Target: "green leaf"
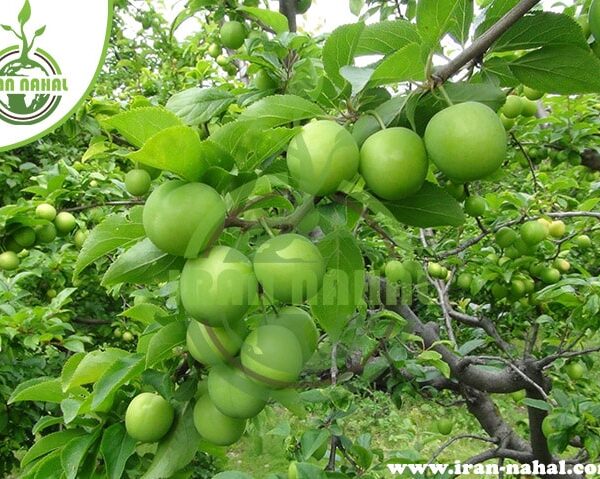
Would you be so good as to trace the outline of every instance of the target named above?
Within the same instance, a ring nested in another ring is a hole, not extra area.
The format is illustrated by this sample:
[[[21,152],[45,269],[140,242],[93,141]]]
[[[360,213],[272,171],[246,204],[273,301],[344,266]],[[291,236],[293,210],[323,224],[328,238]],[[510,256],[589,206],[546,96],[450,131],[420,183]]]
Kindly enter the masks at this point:
[[[518,4],[519,0],[494,0],[486,10],[484,19],[476,29],[476,36],[479,36],[485,32],[509,11]]]
[[[211,478],[214,479],[252,479],[252,476],[249,475],[245,473],[237,471],[225,471],[220,473],[219,473]]]
[[[281,13],[271,10],[252,7],[240,7],[237,9],[248,13],[262,23],[276,32],[274,33],[281,34],[290,30],[287,18]]]
[[[193,423],[193,405],[187,402],[180,414],[176,417],[174,425],[167,436],[162,440],[150,465],[141,479],[160,479],[170,477],[176,472],[188,465],[194,458],[198,449],[198,445],[200,437]]]
[[[362,254],[354,236],[347,230],[339,228],[335,230],[319,242],[318,246],[326,262],[326,273],[321,291],[310,302],[312,311],[321,326],[333,341],[338,340],[355,310],[362,302],[365,279],[364,264]]]
[[[374,111],[386,126],[390,125],[401,113],[406,103],[408,97],[405,95],[398,95],[386,101],[377,107]],[[353,127],[352,135],[360,147],[367,138],[381,129],[381,125],[376,117],[369,114],[365,114],[359,118]]]
[[[75,369],[71,371],[65,366],[61,379],[63,391],[67,391],[75,386],[79,386],[96,382],[109,368],[114,362],[128,355],[126,351],[115,348],[109,348],[104,351],[100,350],[93,351],[85,355],[78,363]]]
[[[140,354],[131,354],[114,362],[109,369],[105,372],[94,386],[91,406],[93,410],[98,410],[109,405],[112,401],[114,395],[121,386],[127,383],[132,379],[140,375],[144,368],[144,355]]]
[[[592,93],[600,91],[600,60],[590,50],[571,46],[563,46],[559,47],[546,47],[533,51],[510,63],[510,68],[515,75],[524,85],[546,93],[566,94]]]
[[[220,115],[226,111],[231,104],[235,103],[236,99],[233,94],[220,88],[201,88],[195,87],[178,93],[172,96],[168,101],[166,107],[181,118],[187,124],[193,126],[208,122],[213,118]]]
[[[75,266],[74,275],[75,279],[84,269],[95,261],[120,247],[126,247],[133,244],[145,235],[143,224],[128,218],[123,215],[111,215],[92,230],[81,251],[78,257]]]
[[[135,305],[119,314],[119,316],[125,317],[141,323],[145,325],[149,325],[155,321],[157,317],[162,317],[167,315],[167,312],[159,306],[149,303],[144,303]]]
[[[552,409],[551,405],[546,402],[546,401],[529,398],[524,398],[523,403],[527,406],[546,411],[551,411]]]
[[[320,117],[324,117],[325,113],[319,106],[312,102],[296,95],[273,95],[254,103],[240,115],[240,120],[251,120],[254,122],[259,121],[262,127],[275,127],[288,124],[299,121]],[[221,127],[213,136],[218,136]]]
[[[21,10],[18,15],[18,20],[21,26],[24,26],[29,20],[31,16],[31,8],[29,0],[25,0],[25,2]]]
[[[120,423],[116,423],[106,429],[103,434],[100,447],[100,451],[103,458],[106,469],[107,475],[109,479],[120,479],[123,475],[127,460],[135,451],[136,441],[127,434],[124,425]]]
[[[358,44],[356,47],[355,56],[371,55],[380,54],[386,55],[394,53],[410,43],[421,44],[421,39],[414,24],[404,20],[397,20],[395,21],[385,21],[372,24],[365,27],[360,36]]]
[[[377,66],[371,78],[370,85],[380,85],[394,83],[398,83],[404,81],[419,81],[425,79],[425,75],[426,63],[422,57],[421,48],[421,44],[411,43],[401,48],[401,49],[387,57]]]
[[[189,181],[198,181],[209,166],[206,158],[207,148],[200,139],[196,130],[187,126],[175,126],[160,131],[145,142],[144,146],[139,150],[128,155],[130,159],[155,168],[172,172]]]
[[[93,434],[89,434],[89,433],[82,437],[77,437],[68,442],[63,449],[61,453],[61,459],[62,467],[66,475],[66,479],[76,479],[80,466],[84,460],[87,453],[99,436],[101,431],[101,427],[97,427]]]
[[[180,271],[183,266],[183,262],[182,258],[170,255],[157,248],[150,240],[146,238],[123,253],[114,261],[106,272],[102,280],[102,285],[106,286],[110,286],[122,283],[148,284],[158,278],[163,278],[171,271]]]
[[[329,78],[341,89],[346,85],[346,80],[340,75],[340,69],[345,66],[352,65],[362,31],[366,26],[362,23],[354,23],[356,24],[344,25],[334,30],[327,39],[323,47],[322,55],[324,68]]]
[[[270,392],[270,397],[275,401],[282,405],[296,416],[302,418],[306,416],[306,412],[302,398],[297,390],[292,388],[287,388],[285,389],[274,390]]]
[[[353,15],[358,16],[359,16],[362,9],[365,3],[365,0],[350,0],[350,10]]]
[[[535,12],[520,19],[496,41],[491,50],[496,51],[505,51],[526,50],[540,47],[563,46],[575,46],[586,49],[587,43],[580,26],[573,18],[566,15],[549,12]]]
[[[418,31],[425,42],[432,47],[436,47],[438,43],[447,33],[451,33],[458,41],[462,43],[466,40],[471,23],[473,8],[472,0],[420,0],[417,5],[417,23]]]
[[[173,113],[161,107],[143,107],[120,113],[104,121],[103,124],[119,132],[124,139],[137,148],[141,148],[149,139],[161,131],[173,127],[182,125],[182,121]]]
[[[373,212],[382,214],[395,219],[401,223],[422,228],[441,226],[461,226],[465,220],[463,210],[455,199],[443,189],[426,181],[421,190],[409,198],[393,202],[377,200],[365,191],[350,194],[352,197],[362,202]]]
[[[352,90],[352,96],[356,95],[364,89],[373,75],[374,69],[365,67],[343,66],[340,71],[341,75],[350,83]]]
[[[174,321],[160,328],[152,337],[149,343],[146,353],[146,367],[148,368],[161,361],[173,354],[173,348],[184,344],[186,340],[187,324],[185,321]]]
[[[33,445],[23,457],[21,461],[21,467],[24,467],[36,459],[66,445],[70,441],[75,438],[83,435],[85,431],[70,429],[72,430],[65,430],[49,434],[36,441]]]
[[[40,377],[28,380],[18,385],[13,392],[7,402],[9,404],[22,401],[35,401],[55,403],[60,403],[65,397],[61,387],[60,379]]]

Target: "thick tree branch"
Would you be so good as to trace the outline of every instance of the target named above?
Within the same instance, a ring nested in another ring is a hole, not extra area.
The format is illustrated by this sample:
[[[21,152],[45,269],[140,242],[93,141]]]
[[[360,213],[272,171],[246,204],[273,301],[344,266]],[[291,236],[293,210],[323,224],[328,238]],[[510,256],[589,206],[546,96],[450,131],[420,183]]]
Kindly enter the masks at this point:
[[[501,35],[505,32],[516,22],[541,1],[539,0],[521,0],[515,7],[508,12],[497,22],[478,38],[455,58],[445,65],[439,68],[433,73],[432,78],[435,85],[441,84],[447,80],[460,70],[472,60],[480,58]]]

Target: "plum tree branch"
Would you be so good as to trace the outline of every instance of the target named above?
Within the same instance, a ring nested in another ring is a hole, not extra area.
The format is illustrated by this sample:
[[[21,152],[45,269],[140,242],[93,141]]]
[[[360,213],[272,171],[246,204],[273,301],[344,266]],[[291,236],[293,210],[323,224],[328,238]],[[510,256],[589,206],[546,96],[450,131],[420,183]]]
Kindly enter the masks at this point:
[[[288,20],[289,28],[290,32],[296,32],[297,28],[296,16],[297,12],[297,0],[279,0],[279,9],[280,13],[284,15]]]
[[[459,71],[471,61],[481,57],[502,34],[506,32],[509,28],[536,5],[541,1],[539,0],[521,0],[515,7],[508,12],[499,20],[456,57],[449,62],[433,72],[432,77],[434,86],[442,84]]]

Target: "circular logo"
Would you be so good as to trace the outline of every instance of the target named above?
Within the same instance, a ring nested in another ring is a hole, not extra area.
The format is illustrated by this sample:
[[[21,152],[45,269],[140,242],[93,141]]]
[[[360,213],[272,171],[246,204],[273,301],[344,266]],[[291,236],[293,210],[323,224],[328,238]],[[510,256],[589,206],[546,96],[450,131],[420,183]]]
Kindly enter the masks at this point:
[[[42,121],[53,113],[58,106],[63,95],[68,89],[65,78],[61,78],[61,71],[55,60],[46,52],[39,48],[28,55],[24,55],[22,49],[17,46],[12,46],[0,52],[0,120],[16,125],[30,125]]]

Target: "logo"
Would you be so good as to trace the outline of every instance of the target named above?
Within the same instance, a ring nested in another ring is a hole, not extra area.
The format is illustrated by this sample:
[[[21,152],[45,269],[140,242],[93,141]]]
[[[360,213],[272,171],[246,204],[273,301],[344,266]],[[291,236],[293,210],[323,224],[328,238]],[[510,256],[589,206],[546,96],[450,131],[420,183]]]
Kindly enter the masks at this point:
[[[50,132],[69,118],[84,101],[101,69],[108,41],[112,16],[112,0],[53,0],[2,0],[3,5],[0,11],[0,151],[10,149],[30,142]]]

